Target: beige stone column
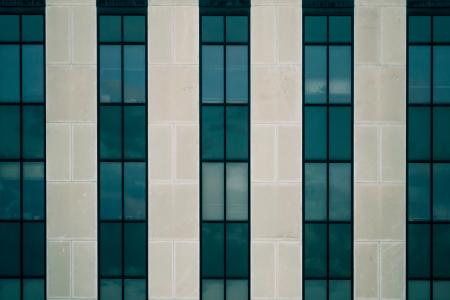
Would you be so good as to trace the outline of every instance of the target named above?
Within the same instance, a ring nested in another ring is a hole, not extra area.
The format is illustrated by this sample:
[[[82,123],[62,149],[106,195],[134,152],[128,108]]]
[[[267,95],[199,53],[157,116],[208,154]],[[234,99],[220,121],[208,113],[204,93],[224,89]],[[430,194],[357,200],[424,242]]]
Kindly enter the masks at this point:
[[[149,67],[148,71],[149,75],[149,190],[149,287],[150,299],[199,299],[199,38],[199,9],[197,0],[149,0],[148,24],[149,28]]]
[[[405,226],[406,120],[406,0],[355,0],[355,133],[354,137],[355,163],[355,188],[354,192],[355,222],[355,299],[405,299]]]
[[[252,0],[251,17],[251,197],[251,226],[252,238],[251,283],[252,299],[301,299],[301,202],[301,69],[301,39],[302,14],[300,0]]]
[[[46,73],[47,111],[47,212],[48,282],[47,287],[49,299],[97,299],[97,173],[96,104],[97,100],[96,25],[96,0],[47,0],[46,17]]]

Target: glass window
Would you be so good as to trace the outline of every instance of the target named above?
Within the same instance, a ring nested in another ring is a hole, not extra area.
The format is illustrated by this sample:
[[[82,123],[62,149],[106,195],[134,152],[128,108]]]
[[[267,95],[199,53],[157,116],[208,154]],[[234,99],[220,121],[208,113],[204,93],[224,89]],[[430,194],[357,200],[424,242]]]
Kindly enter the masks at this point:
[[[24,158],[29,158],[38,159],[44,157],[44,143],[45,129],[44,110],[44,106],[23,106],[23,145],[22,154]]]
[[[327,115],[325,107],[304,107],[304,124],[305,152],[304,156],[306,160],[315,159],[326,159],[327,155],[327,129],[326,127],[327,123]]]
[[[223,42],[224,40],[224,17],[220,16],[202,16],[202,42]]]
[[[19,102],[20,92],[20,62],[19,45],[0,45],[0,65],[2,66],[0,69],[0,102]],[[9,31],[7,30],[2,30],[2,33]],[[1,28],[8,28],[6,27],[0,27]],[[1,15],[0,18],[1,21]]]
[[[352,298],[352,292],[351,281],[349,280],[331,280],[329,283],[329,291],[330,295],[329,299],[332,300],[351,300]]]
[[[201,54],[202,60],[202,67],[201,71],[202,75],[202,99],[203,103],[219,103],[223,102],[224,98],[224,47],[222,46],[203,45]]]
[[[231,106],[226,108],[226,151],[227,159],[247,159],[248,157],[249,146],[248,145],[249,134],[248,115],[248,107],[237,106],[235,107]]]
[[[146,106],[130,106],[128,107],[124,107],[124,153],[125,159],[144,159],[146,155],[146,137],[147,133],[146,130],[147,126],[146,117]]]
[[[27,42],[31,42],[42,41],[44,40],[44,23],[43,16],[41,15],[23,15],[22,18],[22,40]]]
[[[100,299],[103,300],[122,300],[122,279],[102,279],[100,285],[100,295],[101,295]]]
[[[224,298],[224,281],[222,280],[210,279],[202,280],[202,299],[207,300],[223,300]]]
[[[227,239],[226,245],[227,257],[226,261],[227,267],[227,277],[248,277],[249,247],[249,240],[248,223],[228,223],[226,231]]]
[[[119,16],[100,16],[99,27],[100,25],[100,42],[120,42],[121,40],[121,17]]]
[[[43,220],[44,218],[45,206],[44,208],[45,184],[45,170],[43,162],[28,162],[23,164],[23,218],[26,220]]]
[[[124,268],[125,276],[145,276],[147,263],[146,262],[147,251],[146,241],[147,243],[146,234],[146,223],[142,222],[143,223],[125,223],[124,232],[125,233],[124,238]]]
[[[435,160],[446,160],[450,159],[450,136],[449,132],[450,124],[450,108],[446,107],[435,107],[433,111],[434,114],[433,119],[433,155]],[[416,142],[422,140],[415,140]]]
[[[146,77],[145,71],[146,61],[146,47],[139,45],[125,45],[124,50],[124,101],[128,103],[145,102],[145,98]]]
[[[329,51],[329,99],[330,103],[351,103],[351,94],[352,90],[351,79],[352,65],[351,50],[351,46],[330,46]]]
[[[436,277],[450,277],[450,255],[449,257],[450,249],[450,224],[434,224],[433,229],[433,275]]]
[[[124,16],[123,18],[124,26],[123,31],[124,29],[124,41],[127,42],[145,42],[146,35],[146,31],[145,16]]]
[[[449,295],[450,295],[450,280],[441,280],[439,281],[433,281],[433,300],[447,300]]]
[[[248,298],[248,281],[246,280],[227,280],[226,284],[227,292],[226,290],[227,300],[247,300]]]
[[[435,164],[433,167],[433,210],[434,220],[446,221],[450,221],[450,164]]]
[[[409,31],[408,35],[410,43],[411,42],[427,42],[431,41],[431,17],[427,16],[410,16],[409,19]]]
[[[147,296],[146,285],[146,281],[142,279],[127,279],[123,282],[125,282],[124,296],[124,300],[145,300]]]
[[[108,163],[102,162],[100,165],[100,202],[101,220],[120,220],[122,217],[122,203],[121,198],[122,192],[122,176],[121,163]]]
[[[18,279],[0,279],[0,299],[3,300],[20,300],[20,280]]]
[[[408,120],[408,159],[412,160],[421,159],[429,159],[430,155],[431,127],[430,129],[431,123],[430,108],[426,107],[409,107],[408,110],[409,117]]]
[[[121,72],[121,46],[111,45],[100,45],[100,77],[99,81],[100,93],[100,101],[104,103],[115,102],[121,102],[122,97],[121,93],[122,93],[121,87],[122,83]]]
[[[248,40],[248,17],[246,16],[227,16],[226,19],[226,38],[227,42],[247,42]]]
[[[450,16],[435,16],[433,17],[434,25],[433,27],[434,31],[433,38],[435,42],[450,42],[450,31],[447,29],[450,28]]]
[[[324,280],[305,280],[304,285],[305,290],[304,295],[305,293],[305,300],[326,300],[327,298],[327,282]]]
[[[122,154],[122,150],[121,115],[121,107],[113,106],[100,106],[100,158],[107,159],[117,159],[121,158]]]
[[[202,223],[202,239],[201,243],[202,251],[201,263],[202,269],[202,277],[224,277],[224,224],[220,223]]]
[[[26,300],[44,300],[45,298],[45,287],[44,280],[42,279],[27,279],[23,281],[23,299]]]
[[[248,163],[227,163],[226,170],[226,186],[227,208],[227,220],[237,221],[248,220]]]
[[[0,239],[2,242],[2,247],[0,247],[0,276],[20,276],[20,248],[21,244],[20,239],[20,223],[8,223],[2,222],[0,225]]]
[[[347,160],[351,159],[352,151],[352,111],[350,107],[330,107],[329,110],[329,151],[330,159],[336,159]]]
[[[226,64],[227,62],[226,71],[226,87],[227,103],[244,103],[248,101],[248,46],[227,46],[226,51]]]
[[[305,74],[304,85],[305,83],[304,92],[304,99],[305,103],[326,103],[327,99],[327,46],[304,46],[305,55],[305,59],[304,64]]]
[[[410,280],[408,283],[408,296],[410,300],[430,300],[430,282],[428,281],[424,281]]]
[[[223,220],[224,212],[224,163],[202,163],[202,220]]]
[[[430,220],[430,165],[423,163],[410,163],[408,166],[408,206],[409,220],[411,221]]]
[[[10,42],[15,41],[19,41],[19,16],[17,15],[0,15],[0,28],[6,28],[9,30],[2,30],[0,33],[0,41],[8,41]],[[3,56],[1,55],[0,55],[1,58]]]
[[[310,163],[305,163],[304,167],[305,177],[304,193],[305,198],[304,202],[305,216],[305,220],[326,220],[327,214],[327,168],[326,164]]]
[[[408,266],[408,277],[426,277],[430,275],[430,247],[427,245],[430,245],[430,224],[408,224],[408,240],[407,244],[408,260],[407,262]]]
[[[329,38],[330,42],[351,42],[352,36],[352,30],[351,17],[347,16],[330,16],[329,19],[329,31],[330,29]]]
[[[329,224],[329,275],[332,277],[351,277],[352,267],[352,228],[351,224]]]
[[[19,158],[20,154],[20,135],[19,106],[0,106],[0,136],[2,137],[0,140],[0,158]]]
[[[24,102],[43,102],[44,96],[44,51],[42,45],[23,45],[22,50],[22,97]]]
[[[224,107],[205,107],[205,105],[202,109],[202,159],[224,159]]]
[[[20,215],[20,164],[15,162],[0,162],[0,220],[10,220],[19,219]]]
[[[122,223],[100,223],[101,244],[99,242],[100,252],[100,276],[121,276],[122,272]]]
[[[430,87],[431,81],[431,48],[428,46],[409,46],[408,78],[409,79],[408,86],[409,91],[408,95],[409,99],[409,103],[429,103],[430,101],[431,91]]]
[[[332,220],[347,221],[351,221],[351,210],[352,182],[352,167],[350,163],[334,163],[329,165],[329,218]]]
[[[36,223],[23,223],[23,276],[44,276],[45,271],[45,225],[41,222]]]
[[[124,198],[125,220],[145,220],[147,211],[146,206],[146,185],[147,181],[146,174],[146,163],[141,163],[127,162],[124,166]]]
[[[304,35],[305,33],[304,42],[327,42],[327,16],[305,16],[304,21]],[[306,62],[306,55],[305,60]]]
[[[305,272],[304,276],[309,277],[322,277],[327,275],[327,224],[310,224],[306,223],[304,226],[304,240],[304,262],[305,266],[304,268]],[[305,297],[312,300],[318,298],[311,298]]]
[[[450,103],[450,72],[447,71],[450,69],[450,46],[434,46],[433,51],[434,51],[433,58],[433,80],[434,78],[433,87],[433,91],[434,103]]]

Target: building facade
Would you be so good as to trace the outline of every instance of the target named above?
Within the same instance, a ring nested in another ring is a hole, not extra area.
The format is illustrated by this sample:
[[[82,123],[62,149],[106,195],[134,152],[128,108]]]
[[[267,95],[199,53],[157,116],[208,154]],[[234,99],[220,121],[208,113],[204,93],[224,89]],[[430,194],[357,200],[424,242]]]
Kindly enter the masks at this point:
[[[450,300],[450,15],[450,0],[39,0],[1,0],[0,5],[0,300],[61,300],[65,299],[134,300],[148,299],[257,300],[367,300],[371,299]]]

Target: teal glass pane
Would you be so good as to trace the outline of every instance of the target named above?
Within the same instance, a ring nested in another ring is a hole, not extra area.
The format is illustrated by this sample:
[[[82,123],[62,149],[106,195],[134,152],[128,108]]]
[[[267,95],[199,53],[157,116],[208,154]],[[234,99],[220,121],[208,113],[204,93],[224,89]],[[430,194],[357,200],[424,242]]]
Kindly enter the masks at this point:
[[[431,81],[431,46],[409,46],[408,71],[408,98],[409,103],[429,103],[431,96],[431,87],[430,89]]]
[[[430,276],[430,232],[430,224],[408,224],[407,250],[408,278],[421,277],[425,277]]]
[[[0,73],[0,102],[19,102],[20,94],[20,62],[19,45],[0,45],[0,66],[1,64]],[[1,32],[6,32],[9,30],[3,30]],[[0,27],[1,29],[6,27]]]
[[[446,160],[450,159],[450,136],[449,132],[450,126],[450,107],[437,107],[433,109],[433,158],[436,160]]]
[[[450,224],[434,224],[433,227],[433,275],[436,277],[444,277],[449,278],[450,274],[450,255],[449,257],[450,249]]]
[[[201,110],[202,110],[202,136],[201,140],[202,144],[202,159],[224,159],[224,107],[207,107],[203,106]]]
[[[327,159],[327,153],[327,112],[325,107],[304,107],[304,149],[305,153],[304,155],[306,160],[317,159]]]
[[[304,290],[305,300],[326,300],[327,298],[327,282],[324,280],[305,280],[304,285]]]
[[[100,123],[100,159],[120,159],[122,155],[122,150],[121,115],[121,108],[119,107],[100,106],[100,117],[99,115]]]
[[[352,111],[350,107],[329,107],[329,153],[330,159],[350,160],[352,156]]]
[[[44,20],[43,15],[23,15],[22,18],[22,40],[28,42],[34,42],[43,41],[44,39]]]
[[[224,47],[222,46],[202,45],[201,61],[201,77],[202,81],[201,83],[202,91],[201,89],[203,103],[219,103],[223,102],[224,98]]]
[[[424,221],[430,219],[430,164],[420,163],[409,163],[408,166],[408,219],[411,221]]]
[[[109,163],[102,162],[100,165],[100,216],[101,220],[122,220],[122,174],[121,163]]]
[[[144,222],[140,223],[125,223],[124,228],[124,270],[125,276],[146,276],[147,256],[147,243],[146,230],[147,224]]]
[[[430,283],[431,282],[427,281],[410,280],[409,282],[408,280],[408,296],[410,300],[430,300]]]
[[[100,42],[120,42],[121,40],[121,17],[119,16],[100,16],[99,19]]]
[[[329,165],[329,216],[330,220],[337,221],[351,221],[351,212],[352,204],[351,200],[352,192],[352,167],[350,163],[333,163]]]
[[[43,279],[27,279],[23,281],[23,300],[44,300],[45,298],[45,284]]]
[[[20,164],[16,162],[0,162],[0,220],[18,220],[20,217]]]
[[[145,75],[146,57],[145,46],[133,45],[125,45],[124,50],[124,102],[129,103],[144,103],[146,100],[146,73]]]
[[[304,16],[304,42],[327,42],[327,16]]]
[[[352,269],[352,224],[329,224],[329,273],[331,277],[351,277]]]
[[[101,223],[100,226],[99,258],[100,260],[100,276],[122,276],[122,223]]]
[[[326,103],[327,99],[327,46],[305,46],[304,49],[305,53],[304,54],[305,58],[304,65],[305,63],[304,70],[305,74],[304,83],[305,84],[304,91],[304,103]]]
[[[351,17],[349,16],[330,16],[329,19],[329,31],[330,29],[329,38],[330,42],[351,42],[352,36],[352,30]]]
[[[129,106],[124,108],[124,153],[125,159],[145,159],[146,155],[147,128],[146,115],[146,106]]]
[[[145,220],[147,211],[146,204],[146,185],[147,181],[146,170],[146,164],[141,162],[127,162],[124,166],[124,198],[125,220]]]
[[[124,300],[146,300],[147,298],[146,280],[142,279],[125,279],[124,281],[125,285],[124,290]]]
[[[220,223],[202,223],[202,237],[201,241],[202,253],[201,259],[202,275],[204,277],[223,277],[224,275],[224,224]]]
[[[309,277],[321,277],[326,276],[327,268],[327,224],[304,224],[304,265],[304,272],[305,272],[304,276]]]
[[[224,281],[223,280],[211,279],[203,279],[202,282],[202,299],[205,300],[223,300],[225,291],[224,285]]]
[[[22,94],[23,102],[44,102],[44,50],[42,45],[22,45]]]
[[[45,226],[43,222],[39,222],[35,223],[23,223],[23,276],[45,276]]]
[[[249,230],[247,223],[228,223],[226,230],[227,239],[226,246],[226,261],[227,269],[226,267],[228,277],[248,277],[249,275],[248,265],[249,259]]]
[[[100,45],[100,70],[99,79],[100,97],[100,101],[104,103],[115,102],[121,102],[122,98],[122,94],[121,59],[121,46],[111,45]]]
[[[100,299],[103,300],[122,300],[122,279],[101,279],[100,284]]]
[[[227,159],[248,159],[249,151],[249,132],[248,107],[238,106],[234,107],[232,106],[226,108],[226,155]]]
[[[224,17],[222,16],[202,16],[201,18],[202,26],[201,24],[202,36],[202,42],[223,42],[224,40]]]
[[[6,28],[9,30],[1,30],[0,33],[0,41],[8,41],[10,42],[15,41],[19,41],[19,16],[17,15],[0,15],[0,28]]]
[[[226,168],[226,199],[227,203],[226,208],[227,208],[226,215],[227,220],[236,221],[243,221],[248,220],[248,197],[249,193],[248,182],[249,182],[248,165],[247,163],[227,163]]]
[[[443,163],[441,164],[434,164],[433,169],[433,216],[434,220],[443,221],[450,221],[450,163]]]
[[[450,291],[450,280],[441,280],[439,281],[433,281],[433,300],[447,300],[449,299]]]
[[[434,16],[433,19],[434,24],[433,27],[434,31],[433,38],[434,42],[450,42],[450,29],[449,31],[450,25],[450,16]]]
[[[125,16],[123,17],[124,27],[124,41],[127,42],[145,42],[146,36],[146,25],[145,16]]]
[[[309,221],[316,220],[326,220],[327,214],[327,164],[311,163],[304,163],[304,175],[305,179],[304,188],[304,198],[305,220]]]
[[[202,176],[202,220],[223,220],[224,216],[224,163],[202,163],[202,170],[201,168]]]
[[[22,133],[23,131],[23,145],[22,154],[24,158],[36,159],[40,159],[44,158],[44,147],[45,125],[45,117],[44,106],[38,105],[40,106],[24,106],[22,118],[23,124]]]
[[[0,276],[20,276],[20,248],[21,244],[20,237],[20,223],[0,223],[0,239],[2,242],[2,247],[0,247]]]
[[[20,154],[20,135],[19,106],[0,106],[0,158],[19,158]]]
[[[332,300],[351,300],[352,298],[352,290],[351,281],[349,280],[331,280],[329,283],[329,295],[330,293],[329,299]]]
[[[416,160],[420,159],[424,160],[430,158],[431,128],[431,117],[430,108],[426,107],[409,107],[408,110],[408,160]]]
[[[0,279],[0,300],[20,300],[20,279]]]
[[[23,165],[23,218],[26,220],[43,220],[45,211],[44,203],[45,191],[45,170],[43,162],[24,162]]]
[[[246,280],[227,280],[226,285],[226,299],[229,300],[247,300],[249,297],[248,285],[248,281]]]
[[[427,16],[410,16],[409,19],[409,27],[408,36],[409,42],[430,42],[431,40],[431,17]]]
[[[248,42],[248,17],[246,16],[227,16],[226,19],[226,38],[227,42],[241,42],[243,43]]]
[[[450,103],[450,72],[447,71],[450,69],[450,46],[433,46],[433,80],[434,78],[433,87],[433,99],[434,103]]]
[[[352,67],[351,46],[329,46],[329,99],[330,103],[351,103],[352,83]]]
[[[248,102],[248,66],[249,68],[248,59],[248,46],[227,46],[226,49],[226,101],[229,103],[244,103]]]

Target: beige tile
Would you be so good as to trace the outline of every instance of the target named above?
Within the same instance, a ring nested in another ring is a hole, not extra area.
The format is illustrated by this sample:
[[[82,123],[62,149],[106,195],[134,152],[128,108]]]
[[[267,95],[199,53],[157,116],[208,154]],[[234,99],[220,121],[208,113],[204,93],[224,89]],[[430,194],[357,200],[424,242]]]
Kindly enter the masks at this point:
[[[301,44],[302,40],[302,27],[300,7],[298,6],[281,6],[277,8],[277,41],[278,59],[280,63],[284,63],[301,64],[302,50]]]
[[[380,8],[373,6],[355,6],[355,18],[354,22],[355,34],[355,64],[368,64],[379,63],[381,58],[381,13]]]
[[[400,181],[405,182],[406,166],[406,128],[402,126],[391,126],[387,127],[383,127],[382,132],[382,179],[385,181]]]
[[[293,6],[301,6],[301,0],[252,0],[252,6],[286,6],[284,5]]]
[[[149,167],[150,181],[155,180],[166,180],[171,179],[172,175],[172,166],[174,158],[172,151],[172,130],[171,126],[163,126],[149,125]]]
[[[379,101],[381,90],[380,75],[381,69],[379,66],[375,66],[355,65],[355,103],[354,107],[355,111],[355,122],[370,122],[379,120],[380,110],[382,106]]]
[[[355,266],[354,275],[355,295],[356,299],[360,300],[367,299],[378,299],[378,294],[379,276],[378,271],[379,259],[378,248],[377,244],[361,244],[355,243]]]
[[[252,126],[251,139],[251,161],[252,159],[251,168],[251,180],[273,180],[275,177],[275,128],[272,126],[267,126],[256,125]]]
[[[382,9],[382,24],[381,22],[382,30],[382,58],[384,63],[406,65],[406,59],[406,5],[395,7],[386,7]]]
[[[302,248],[300,243],[280,243],[278,251],[278,297],[281,298],[298,299],[301,295],[301,280],[302,282],[301,273],[302,268],[301,261],[301,256]]]
[[[405,6],[406,4],[406,0],[361,0],[355,0],[355,6],[363,5],[370,6]]]
[[[149,249],[149,272],[150,276],[149,281],[149,295],[151,299],[158,299],[158,297],[164,298],[165,297],[171,297],[172,293],[173,255],[172,242],[150,242]]]
[[[282,180],[299,181],[301,174],[301,158],[302,160],[301,138],[302,134],[300,126],[279,126],[278,129],[278,136],[277,134],[278,142],[278,147],[277,152],[278,160],[278,178]]]
[[[95,125],[88,124],[86,125],[73,125],[73,180],[96,180],[97,168],[97,129]]]
[[[251,257],[252,261],[251,280],[252,296],[256,298],[273,298],[275,294],[275,282],[276,278],[275,265],[275,251],[273,243],[263,243],[259,242],[257,243],[253,242],[251,248]]]
[[[200,263],[199,258],[199,244],[197,243],[188,242],[184,243],[175,243],[175,296],[178,297],[193,297],[191,298],[199,297],[199,275],[200,277],[199,268]]]
[[[355,181],[376,181],[378,177],[380,160],[378,131],[377,127],[365,126],[355,126],[354,130],[354,143],[355,161],[354,165]]]
[[[86,64],[96,64],[97,45],[96,28],[97,24],[96,17],[96,6],[80,6],[72,8],[73,14],[73,38],[72,45],[73,49],[72,58],[73,63]]]
[[[174,9],[174,29],[175,51],[175,59],[176,63],[183,63],[198,64],[199,50],[199,11],[198,7],[190,6],[181,6]]]
[[[267,63],[276,63],[276,29],[275,31],[276,17],[275,10],[271,7],[252,7],[251,14],[251,61],[256,64]]]
[[[379,102],[381,107],[378,110],[378,116],[376,120],[392,122],[405,123],[406,117],[406,68],[403,66],[399,67],[386,67],[380,70],[380,85]]]
[[[73,277],[73,297],[90,297],[95,298],[97,294],[97,247],[96,242],[73,242],[73,263],[72,267]]]
[[[47,284],[48,298],[61,297],[71,297],[71,284],[70,280],[71,276],[71,270],[70,266],[71,258],[71,250],[69,242],[60,242],[48,241],[47,244],[47,269],[48,275]]]
[[[46,13],[46,59],[47,63],[66,63],[70,62],[71,33],[70,30],[70,9],[67,7],[48,7]]]
[[[390,243],[381,245],[381,295],[382,299],[405,299],[405,243]]]
[[[96,1],[94,0],[47,0],[47,5],[51,6],[54,5],[89,5],[94,6],[96,5]]]
[[[149,33],[148,40],[148,48],[149,62],[150,64],[159,63],[168,63],[172,61],[174,56],[173,43],[173,30],[172,26],[173,20],[173,9],[169,7],[159,6],[154,6],[150,5],[148,13],[148,29]]]
[[[71,156],[71,128],[69,125],[61,124],[47,124],[46,132],[47,142],[46,140],[47,148],[46,146],[47,162],[47,178],[49,181],[56,180],[69,180],[71,172],[70,166]]]
[[[199,167],[199,130],[198,126],[188,126],[177,126],[176,131],[176,178],[180,180],[193,180],[198,179]]]
[[[198,4],[199,0],[150,0],[149,2],[149,6],[157,6],[161,5],[172,6],[198,6]]]

